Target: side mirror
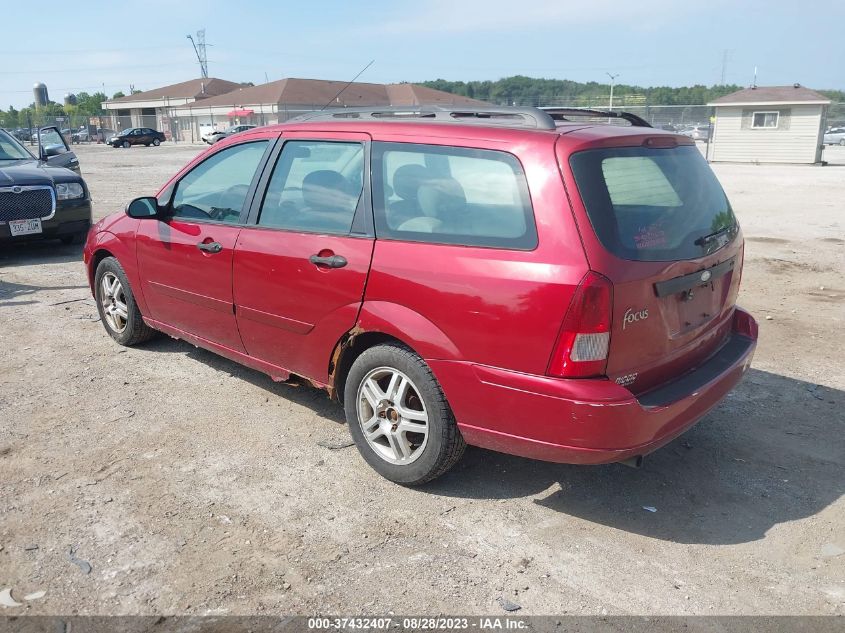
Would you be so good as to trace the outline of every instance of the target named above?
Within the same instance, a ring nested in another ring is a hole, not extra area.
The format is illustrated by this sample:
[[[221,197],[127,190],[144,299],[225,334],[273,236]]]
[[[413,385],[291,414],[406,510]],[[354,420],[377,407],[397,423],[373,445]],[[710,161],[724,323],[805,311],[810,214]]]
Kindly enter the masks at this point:
[[[139,197],[128,203],[125,209],[126,215],[132,218],[139,219],[159,219],[162,215],[161,210],[159,209],[156,197]]]
[[[44,156],[47,158],[60,155],[67,152],[65,147],[61,145],[51,145],[44,147]]]

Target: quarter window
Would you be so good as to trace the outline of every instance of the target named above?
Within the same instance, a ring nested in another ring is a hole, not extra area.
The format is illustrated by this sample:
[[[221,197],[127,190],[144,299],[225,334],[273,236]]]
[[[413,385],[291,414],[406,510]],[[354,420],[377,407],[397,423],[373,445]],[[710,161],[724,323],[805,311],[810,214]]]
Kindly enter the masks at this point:
[[[275,167],[262,204],[258,225],[296,231],[341,234],[349,234],[363,189],[364,151],[361,143],[318,141],[288,141],[284,146]]]
[[[267,140],[242,144],[227,148],[216,153],[193,169],[178,182],[172,204],[172,213],[174,217],[217,221],[231,223],[240,223],[241,213],[246,202],[246,197],[257,169],[268,146]]]
[[[410,241],[531,250],[538,242],[526,180],[520,164],[512,155],[497,151],[413,144],[385,143],[374,145],[373,163],[375,220],[378,236]]]
[[[779,119],[779,112],[775,111],[770,112],[754,112],[752,118],[752,128],[757,129],[773,129],[778,127]]]

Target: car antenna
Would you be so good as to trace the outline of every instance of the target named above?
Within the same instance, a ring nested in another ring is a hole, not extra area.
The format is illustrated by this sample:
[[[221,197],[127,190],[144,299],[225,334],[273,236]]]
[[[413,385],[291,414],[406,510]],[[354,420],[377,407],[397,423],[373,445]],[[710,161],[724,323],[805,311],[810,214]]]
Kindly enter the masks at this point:
[[[320,109],[320,112],[324,110],[338,98],[350,85],[372,65],[376,60],[372,60],[357,74],[331,99]]]

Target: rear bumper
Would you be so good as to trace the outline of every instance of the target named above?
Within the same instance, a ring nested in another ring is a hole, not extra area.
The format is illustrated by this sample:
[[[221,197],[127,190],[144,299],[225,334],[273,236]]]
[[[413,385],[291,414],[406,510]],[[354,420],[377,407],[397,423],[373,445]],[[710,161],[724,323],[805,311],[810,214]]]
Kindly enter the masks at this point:
[[[750,365],[756,346],[756,324],[751,316],[737,308],[733,331],[724,345],[699,367],[656,389],[637,397],[623,387],[607,380],[566,380],[526,374],[464,362],[428,361],[445,392],[467,443],[497,451],[546,461],[585,464],[609,463],[652,452],[684,432],[721,401],[739,382]],[[738,320],[745,326],[737,330]]]

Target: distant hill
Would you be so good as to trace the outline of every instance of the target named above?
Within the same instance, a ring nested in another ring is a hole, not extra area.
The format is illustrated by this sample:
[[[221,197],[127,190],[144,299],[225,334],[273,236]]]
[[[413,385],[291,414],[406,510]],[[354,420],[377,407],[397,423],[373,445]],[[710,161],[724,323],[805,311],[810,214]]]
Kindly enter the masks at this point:
[[[530,105],[575,105],[585,107],[607,106],[611,85],[595,82],[580,83],[575,81],[514,76],[492,81],[449,81],[441,79],[416,83],[442,91],[499,104]],[[741,89],[739,85],[671,87],[643,87],[617,83],[614,87],[614,105],[702,105],[714,99]],[[845,92],[836,90],[818,90],[836,102],[845,102]]]

